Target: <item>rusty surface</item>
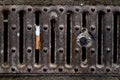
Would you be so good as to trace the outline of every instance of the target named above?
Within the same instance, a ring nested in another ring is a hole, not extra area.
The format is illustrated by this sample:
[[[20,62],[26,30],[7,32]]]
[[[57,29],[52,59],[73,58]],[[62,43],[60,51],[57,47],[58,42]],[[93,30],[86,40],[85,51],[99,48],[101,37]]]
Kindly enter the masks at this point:
[[[48,5],[63,4],[63,5],[67,4],[71,4],[74,5],[72,4],[81,5],[87,5],[85,4],[90,5],[120,5],[120,0],[76,0],[72,1],[72,0],[71,1],[65,0],[0,0],[0,4],[2,5],[9,4],[14,4],[12,5],[17,4],[19,4],[24,5],[22,4],[35,5],[33,4]],[[43,76],[37,77],[39,76],[35,77],[29,77],[25,76],[27,77],[0,77],[1,80],[7,80],[5,79],[10,80],[14,80],[12,79],[17,80],[22,80],[20,79],[25,80],[40,80],[38,79],[43,80],[69,80],[67,79],[72,80],[120,80],[120,78],[118,77],[111,77],[113,76],[109,77],[86,77],[88,76],[82,77],[78,77],[72,76],[74,77],[66,76],[58,76],[60,77],[56,76],[57,77],[53,76],[50,76],[46,77],[48,76],[42,77]],[[2,16],[0,15],[0,20],[0,24],[4,24],[2,22]],[[1,33],[3,29],[4,28],[0,27],[0,33],[1,35],[4,33]],[[2,39],[0,36],[1,43],[0,41],[0,45],[2,42],[1,38]],[[1,55],[0,58],[2,58]],[[1,14],[3,13],[0,13]],[[94,56],[93,57],[94,59]]]
[[[60,4],[65,5],[65,4],[76,5],[87,5],[85,4],[90,5],[120,5],[120,0],[73,0],[75,1],[69,0],[0,0],[0,4],[3,5],[7,4],[14,5],[20,4],[21,5],[27,4],[28,5],[34,5],[36,4],[45,5],[49,6],[47,5],[58,5],[56,4],[62,5]],[[1,80],[7,80],[5,79],[10,80],[14,80],[12,79],[17,80],[22,80],[20,79],[25,80],[29,80],[27,79],[32,80],[69,80],[67,79],[72,80],[120,80],[120,78],[118,77],[91,77],[83,76],[85,77],[81,76],[83,77],[77,77],[73,76],[75,77],[65,76],[46,76],[42,77],[42,76],[37,77],[39,76],[33,77],[26,77],[28,76],[24,77],[8,77],[4,76],[6,77],[0,77]],[[3,24],[2,19],[2,15],[1,15],[0,15],[0,24]],[[3,35],[3,33],[1,33],[3,31],[3,27],[0,27],[0,32],[1,35]],[[0,44],[2,44],[3,40],[2,42],[2,37],[0,37],[0,42],[1,40]],[[2,59],[2,55],[0,53],[1,57],[0,55],[0,59]],[[3,13],[1,11],[0,14],[1,14]],[[73,60],[74,63],[76,60]],[[94,63],[92,59],[91,63],[92,62]],[[0,62],[1,65],[3,63],[1,62]],[[119,61],[116,63],[119,63],[120,59]],[[79,53],[77,56],[78,58]],[[16,21],[15,24],[17,24]],[[77,34],[77,33],[78,32],[74,33]],[[0,48],[1,50],[1,46]],[[119,70],[118,68],[117,70]],[[105,75],[104,73],[103,75]],[[88,76],[90,76],[89,74]],[[18,32],[18,29],[17,30]],[[17,51],[18,53],[18,50]],[[94,59],[94,56],[93,57]],[[119,56],[118,57],[119,59]],[[119,77],[119,74],[118,75]]]
[[[86,75],[84,74],[94,75],[98,74],[99,75],[105,74],[114,75],[119,75],[119,58],[116,58],[117,62],[118,63],[114,63],[113,60],[114,59],[113,54],[115,53],[113,47],[115,45],[114,40],[114,30],[116,26],[114,25],[115,21],[114,20],[118,21],[117,22],[117,27],[119,27],[119,19],[114,19],[114,15],[112,15],[116,12],[119,12],[120,7],[108,6],[40,6],[18,5],[20,6],[14,5],[9,5],[5,6],[0,6],[0,25],[1,23],[0,30],[0,36],[1,34],[0,43],[1,56],[0,65],[0,71],[1,75],[4,73],[10,75],[17,73],[17,74],[28,75],[34,74],[37,75]],[[36,57],[35,56],[35,24],[36,26],[35,19],[35,12],[38,11],[40,16],[39,19],[39,24],[41,27],[40,32],[41,30],[41,42],[39,50],[39,60],[37,64],[35,61]],[[21,27],[20,22],[19,11],[24,11],[24,15],[23,20],[24,20],[23,27],[23,59],[23,63],[20,63],[19,59],[21,51],[19,51],[20,47],[19,44],[21,41],[20,36],[21,34],[20,29]],[[5,42],[4,38],[5,32],[5,23],[8,22],[8,35],[8,47],[7,45],[8,55],[7,53],[8,59],[5,63],[4,61],[4,51]],[[99,65],[97,61],[98,59],[98,45],[100,45],[101,45],[101,55],[103,56],[101,60],[103,62]],[[102,42],[99,44],[98,41],[98,34],[99,27],[102,27],[101,33],[102,35]],[[99,19],[98,15],[101,10],[104,14],[103,19],[102,18],[103,22],[102,24],[97,20]],[[83,42],[86,45],[79,44],[79,40],[83,38],[83,37],[88,40],[87,44]],[[51,48],[53,44],[51,44],[53,36],[55,36],[54,44],[55,44],[54,48],[54,52],[53,52],[51,52],[52,48]],[[3,16],[3,11],[8,11],[8,20],[4,19],[5,16]],[[67,61],[68,56],[67,55],[67,51],[68,53],[70,49],[70,58],[69,60],[71,61]],[[51,19],[57,20],[55,25],[51,23]],[[54,34],[52,34],[52,26],[56,26],[54,28]],[[83,51],[82,47],[86,47],[86,52],[83,52]],[[70,13],[70,20],[66,20],[69,18],[67,18]],[[84,12],[86,14],[84,18],[83,20],[83,16]],[[119,47],[117,46],[118,51],[116,52],[119,53]],[[52,59],[51,56],[54,53],[54,57]],[[69,38],[70,40],[71,41],[67,44],[68,40]],[[119,34],[117,32],[118,38],[116,39],[119,39]],[[52,60],[54,58],[55,61],[53,63]],[[72,36],[70,38],[66,37],[68,36]],[[66,49],[70,46],[69,50]],[[83,60],[84,55],[86,58]],[[69,26],[72,29],[68,29]],[[118,53],[117,55],[116,53],[117,57],[119,57]],[[100,23],[102,26],[98,25]]]

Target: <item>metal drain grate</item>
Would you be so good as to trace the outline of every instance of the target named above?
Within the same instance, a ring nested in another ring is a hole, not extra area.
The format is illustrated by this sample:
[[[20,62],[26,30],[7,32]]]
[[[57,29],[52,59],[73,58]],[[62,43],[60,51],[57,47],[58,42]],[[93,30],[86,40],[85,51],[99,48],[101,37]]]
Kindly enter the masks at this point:
[[[120,69],[119,67],[120,61],[119,56],[120,58],[119,51],[120,46],[119,44],[120,36],[119,32],[120,20],[120,7],[110,6],[26,6],[28,5],[20,6],[11,6],[7,5],[9,6],[0,6],[0,54],[0,73],[12,73],[10,74],[14,73],[25,74],[23,73],[32,74],[52,74],[56,73],[61,74],[87,74],[91,73],[96,74],[96,73],[101,74],[103,73],[118,74],[120,73]]]

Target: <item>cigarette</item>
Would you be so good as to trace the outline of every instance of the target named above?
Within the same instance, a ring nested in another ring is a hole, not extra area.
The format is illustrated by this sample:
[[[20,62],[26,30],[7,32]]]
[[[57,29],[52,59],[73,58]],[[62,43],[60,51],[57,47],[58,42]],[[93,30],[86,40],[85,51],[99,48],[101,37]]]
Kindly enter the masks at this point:
[[[35,43],[36,47],[35,49],[39,49],[40,43],[40,26],[37,26],[36,24],[36,29],[35,33],[36,37],[36,45]]]

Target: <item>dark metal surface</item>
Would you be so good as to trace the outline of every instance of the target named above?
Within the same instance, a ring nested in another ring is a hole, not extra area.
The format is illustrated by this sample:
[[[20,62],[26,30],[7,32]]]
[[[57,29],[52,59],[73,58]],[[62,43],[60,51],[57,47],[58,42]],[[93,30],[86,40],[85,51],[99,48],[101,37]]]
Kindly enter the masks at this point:
[[[82,5],[80,4],[89,5],[120,5],[120,1],[118,0],[0,0],[0,4],[3,5],[7,4],[5,5],[9,4],[13,5],[17,4],[21,5],[25,4],[32,5],[40,4],[38,5]]]
[[[22,74],[26,74],[30,75],[32,74],[47,75],[51,74],[56,75],[83,75],[88,74],[92,75],[96,74],[100,75],[104,74],[119,75],[119,44],[116,48],[118,49],[116,58],[117,62],[113,62],[114,57],[112,56],[115,54],[114,47],[115,44],[114,39],[116,39],[114,34],[114,30],[116,26],[118,27],[116,31],[118,36],[117,41],[119,38],[119,19],[114,17],[115,12],[119,13],[120,9],[120,7],[118,6],[64,6],[41,6],[17,5],[11,6],[13,5],[10,5],[6,6],[0,6],[0,40],[0,52],[1,50],[0,59],[0,73],[2,74],[4,73],[10,75],[15,73]],[[35,56],[35,24],[36,26],[35,19],[35,11],[39,11],[40,18],[39,24],[41,28],[41,41],[39,51],[39,60],[37,64],[35,61],[36,57]],[[19,43],[22,41],[20,36],[21,34],[20,30],[21,26],[20,24],[21,20],[20,21],[19,12],[22,11],[24,12],[23,22],[24,20],[23,27],[23,59],[23,63],[20,63],[20,62],[19,58],[22,52],[18,49],[20,49]],[[6,62],[4,61],[5,57],[4,49],[5,43],[7,43],[8,57]],[[86,38],[87,44],[84,46],[79,42],[79,41],[83,36],[85,40]],[[98,58],[99,54],[98,49],[101,48],[101,64],[98,64]],[[99,14],[101,10],[104,14],[102,18],[103,23],[102,24],[99,20]],[[55,24],[51,25],[51,21],[52,19],[56,20],[56,22],[54,28],[54,35],[53,33],[52,26]],[[8,19],[4,19],[4,11],[8,11]],[[5,30],[5,22],[8,22],[8,32],[4,32]],[[4,39],[5,33],[8,33],[8,39],[6,42]],[[99,27],[102,27],[101,33],[100,31],[101,36],[99,36]],[[98,43],[98,37],[102,37],[101,39],[101,43]],[[54,51],[51,51],[53,46],[54,45]],[[50,44],[53,42],[50,40],[54,40],[54,44]],[[54,53],[54,57],[50,56]],[[98,48],[98,45],[102,46]],[[54,59],[54,62],[52,62],[52,59]],[[85,52],[83,48],[84,47],[85,47]],[[116,19],[117,23],[115,21]],[[117,25],[114,24],[116,23]],[[71,36],[69,37],[66,36]],[[51,38],[56,38],[54,39]]]

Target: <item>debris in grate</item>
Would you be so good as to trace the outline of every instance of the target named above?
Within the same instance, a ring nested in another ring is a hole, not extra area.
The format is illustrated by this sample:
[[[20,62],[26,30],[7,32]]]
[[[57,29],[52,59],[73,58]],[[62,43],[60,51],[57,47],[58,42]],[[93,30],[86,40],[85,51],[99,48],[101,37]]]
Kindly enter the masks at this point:
[[[36,5],[38,6],[19,5],[14,7],[14,9],[12,5],[7,5],[6,7],[0,6],[0,52],[1,50],[0,59],[0,72],[1,74],[6,73],[6,74],[10,73],[12,74],[17,73],[22,74],[26,73],[29,74],[62,74],[80,74],[78,75],[85,74],[104,74],[102,73],[111,74],[120,74],[119,67],[120,59],[119,61],[120,54],[119,56],[120,41],[119,43],[120,37],[119,29],[120,25],[120,10],[119,12],[120,7],[118,6],[62,6],[42,6]]]

